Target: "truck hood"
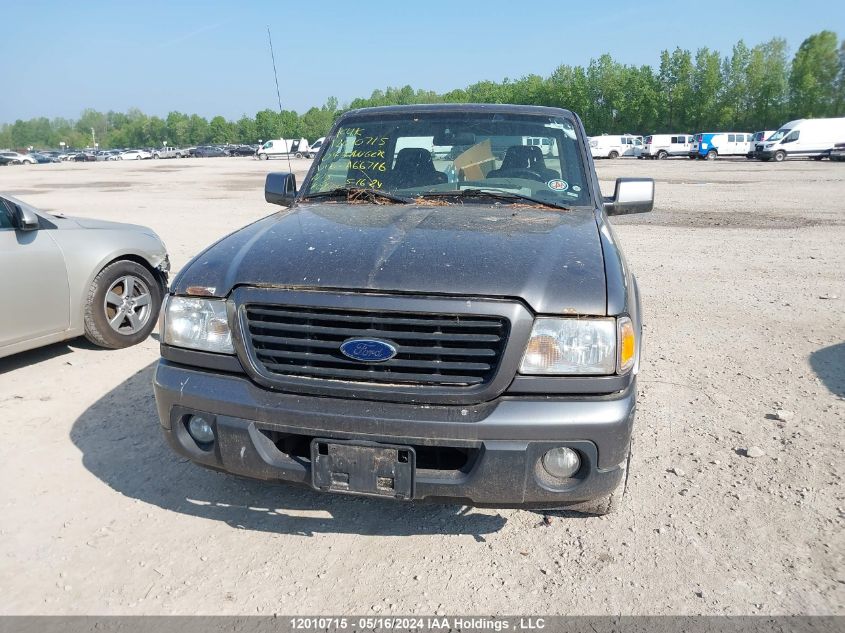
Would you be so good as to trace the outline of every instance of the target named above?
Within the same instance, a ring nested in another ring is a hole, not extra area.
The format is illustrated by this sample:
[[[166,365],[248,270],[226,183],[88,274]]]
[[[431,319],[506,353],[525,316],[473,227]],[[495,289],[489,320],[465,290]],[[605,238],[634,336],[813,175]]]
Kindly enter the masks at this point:
[[[304,203],[256,222],[219,241],[189,263],[173,284],[173,292],[184,294],[189,286],[207,287],[214,296],[226,296],[237,285],[293,288],[362,290],[483,297],[522,298],[536,313],[605,315],[606,311],[606,287],[604,261],[594,214],[591,210],[563,211],[472,203],[440,206],[330,203]]]

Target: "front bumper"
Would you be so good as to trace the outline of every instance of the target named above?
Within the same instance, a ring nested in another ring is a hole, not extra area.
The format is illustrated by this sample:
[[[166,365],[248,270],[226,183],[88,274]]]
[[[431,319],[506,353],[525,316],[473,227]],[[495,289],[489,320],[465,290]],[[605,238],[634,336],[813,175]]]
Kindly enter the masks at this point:
[[[427,454],[434,459],[417,464],[414,499],[449,499],[477,505],[516,506],[564,505],[600,497],[614,490],[622,479],[635,413],[636,381],[623,391],[608,395],[553,397],[503,397],[477,405],[423,405],[308,396],[276,392],[258,386],[245,376],[197,369],[161,359],[155,373],[154,386],[161,426],[174,451],[210,468],[264,480],[311,484],[310,457],[300,448],[316,437],[414,446],[418,454]],[[551,482],[537,464],[544,451],[556,446],[568,446],[578,451],[584,464],[576,476],[563,482]],[[212,448],[204,451],[188,434],[184,421],[187,415],[201,413],[210,418],[217,438]]]

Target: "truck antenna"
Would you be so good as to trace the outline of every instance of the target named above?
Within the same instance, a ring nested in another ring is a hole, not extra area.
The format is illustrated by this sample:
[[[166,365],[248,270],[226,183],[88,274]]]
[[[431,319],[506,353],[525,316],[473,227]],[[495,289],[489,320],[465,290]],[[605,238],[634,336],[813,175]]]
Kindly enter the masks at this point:
[[[270,29],[268,24],[267,29],[268,38],[272,61],[277,95],[280,118],[280,124],[281,122],[281,116],[283,112],[277,73],[275,58]],[[287,145],[287,140],[281,139],[285,142],[287,159],[290,173],[293,173],[290,156],[291,147]]]

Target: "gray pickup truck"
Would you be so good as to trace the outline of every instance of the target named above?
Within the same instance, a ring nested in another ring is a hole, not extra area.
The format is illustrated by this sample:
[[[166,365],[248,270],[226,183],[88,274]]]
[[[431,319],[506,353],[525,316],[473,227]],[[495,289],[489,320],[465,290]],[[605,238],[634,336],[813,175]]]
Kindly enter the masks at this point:
[[[192,260],[174,281],[163,311],[161,357],[153,380],[161,425],[173,450],[204,466],[258,479],[308,485],[321,491],[412,500],[422,499],[504,507],[565,507],[601,515],[619,507],[627,478],[641,340],[641,313],[637,287],[606,216],[651,210],[655,187],[652,179],[617,179],[614,197],[603,198],[580,118],[566,110],[533,106],[459,104],[372,108],[348,112],[337,120],[300,188],[290,172],[267,175],[265,200],[285,208],[218,241]]]

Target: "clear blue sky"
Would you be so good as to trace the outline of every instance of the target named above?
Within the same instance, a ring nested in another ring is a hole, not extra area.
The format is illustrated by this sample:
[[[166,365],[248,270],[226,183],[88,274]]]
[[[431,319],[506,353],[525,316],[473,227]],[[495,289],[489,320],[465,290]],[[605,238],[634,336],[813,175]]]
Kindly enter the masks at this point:
[[[380,87],[405,85],[443,91],[486,79],[516,78],[531,73],[547,75],[559,64],[583,65],[606,52],[623,63],[656,65],[660,49],[711,47],[725,54],[740,37],[750,46],[778,35],[787,39],[791,55],[807,35],[828,28],[845,38],[845,3],[840,0],[711,0],[692,2],[681,0],[628,1],[466,0],[390,1],[280,0],[178,1],[0,0],[0,72],[4,97],[0,102],[0,123],[39,116],[76,118],[84,107],[122,111],[135,106],[149,114],[164,115],[171,110],[232,118],[277,106],[265,27],[272,29],[284,108],[301,112],[335,95],[342,104]]]

